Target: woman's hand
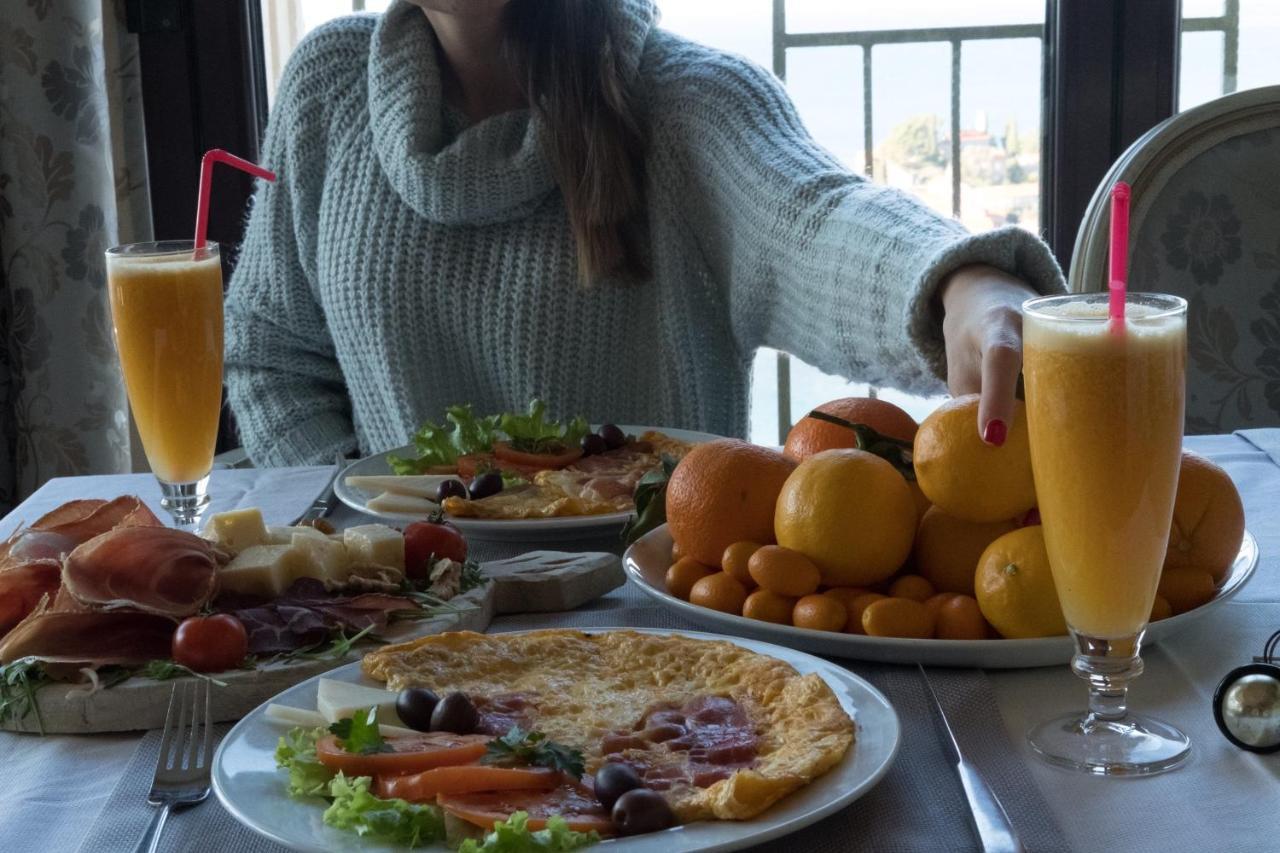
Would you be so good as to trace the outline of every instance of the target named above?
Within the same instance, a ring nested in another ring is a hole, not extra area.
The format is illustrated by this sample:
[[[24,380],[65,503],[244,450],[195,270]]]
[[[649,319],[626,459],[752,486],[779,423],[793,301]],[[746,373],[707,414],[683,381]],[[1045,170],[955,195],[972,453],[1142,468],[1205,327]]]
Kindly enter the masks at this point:
[[[1004,442],[1013,413],[1017,383],[1022,363],[1022,302],[1038,294],[1028,285],[1019,279],[993,267],[975,264],[957,269],[950,275],[941,292],[944,315],[943,327],[948,369],[947,382],[952,395],[981,392],[977,429],[985,442],[998,446]]]

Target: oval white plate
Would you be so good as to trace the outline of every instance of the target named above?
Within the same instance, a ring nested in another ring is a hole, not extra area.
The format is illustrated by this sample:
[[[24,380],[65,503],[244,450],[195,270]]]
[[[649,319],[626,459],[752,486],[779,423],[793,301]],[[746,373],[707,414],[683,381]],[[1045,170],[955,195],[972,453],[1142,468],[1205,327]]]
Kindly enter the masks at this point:
[[[586,516],[504,520],[449,517],[451,521],[470,538],[485,540],[507,540],[530,541],[565,540],[604,536],[619,532],[625,523],[633,517],[634,511]],[[369,510],[365,503],[377,494],[347,486],[345,481],[348,476],[384,476],[392,473],[386,461],[386,455],[412,456],[414,452],[412,444],[356,460],[345,468],[335,481],[334,493],[343,503],[359,512],[387,521],[404,523],[422,520],[423,516],[403,513],[385,513]],[[639,435],[649,430],[659,431],[673,438],[692,443],[701,443],[721,437],[710,433],[672,428],[625,425],[618,425],[628,434]]]
[[[1013,668],[1064,665],[1070,661],[1075,648],[1069,636],[1011,640],[953,640],[885,638],[811,630],[776,624],[711,610],[674,597],[665,590],[665,572],[669,566],[672,541],[665,524],[636,541],[624,554],[624,567],[628,575],[645,593],[697,624],[721,632],[747,636],[824,655],[888,663],[987,668]],[[1191,611],[1149,624],[1143,645],[1153,645],[1209,613],[1236,594],[1253,573],[1258,561],[1258,546],[1253,536],[1246,531],[1240,551],[1215,599]]]
[[[588,849],[624,853],[669,853],[673,851],[726,851],[748,847],[795,831],[836,812],[869,791],[883,777],[897,752],[900,738],[899,718],[887,699],[870,684],[838,666],[803,653],[759,641],[694,632],[625,628],[592,628],[591,633],[620,630],[727,641],[789,663],[800,673],[816,672],[828,683],[857,725],[857,741],[837,766],[809,785],[787,797],[751,822],[711,821],[699,822],[648,835],[608,841]],[[265,703],[240,721],[221,742],[213,761],[212,782],[215,794],[235,819],[267,838],[300,851],[384,851],[403,849],[370,843],[351,833],[329,827],[322,822],[323,800],[292,800],[285,791],[285,774],[277,770],[273,755],[278,739],[288,728],[265,718]],[[282,692],[271,702],[314,710],[318,676]],[[357,662],[326,673],[324,677],[377,686],[381,685],[363,676]],[[444,851],[448,848],[439,845],[415,850]]]

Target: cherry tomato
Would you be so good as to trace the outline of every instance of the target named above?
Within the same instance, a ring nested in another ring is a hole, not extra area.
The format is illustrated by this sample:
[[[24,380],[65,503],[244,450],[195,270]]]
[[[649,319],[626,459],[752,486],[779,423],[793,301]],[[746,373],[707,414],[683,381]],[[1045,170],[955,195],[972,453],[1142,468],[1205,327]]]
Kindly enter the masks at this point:
[[[178,627],[172,639],[171,653],[175,662],[197,672],[220,672],[236,668],[248,654],[248,636],[243,624],[231,614],[215,614],[207,617],[191,617],[184,620]]]
[[[465,561],[468,551],[466,541],[461,532],[453,525],[447,522],[422,521],[410,524],[404,528],[406,574],[413,578],[425,577],[429,574],[432,555],[436,558],[446,558],[460,563]]]

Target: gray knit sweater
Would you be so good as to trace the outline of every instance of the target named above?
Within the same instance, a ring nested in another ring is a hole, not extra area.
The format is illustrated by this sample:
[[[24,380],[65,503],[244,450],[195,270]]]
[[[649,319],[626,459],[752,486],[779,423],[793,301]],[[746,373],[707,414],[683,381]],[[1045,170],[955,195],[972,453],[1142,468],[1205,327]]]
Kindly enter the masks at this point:
[[[1060,288],[1061,275],[1047,247],[1027,232],[1011,227],[975,236],[906,196],[853,175],[808,136],[777,79],[747,61],[686,41],[655,27],[652,0],[607,0],[624,4],[626,25],[619,60],[639,96],[648,143],[646,170],[651,279],[580,286],[568,217],[543,148],[547,129],[527,111],[508,112],[465,128],[443,101],[434,34],[423,12],[400,1],[382,15],[341,18],[315,31],[298,47],[283,76],[262,157],[280,179],[259,189],[227,302],[227,384],[244,445],[258,466],[329,462],[336,450],[375,452],[405,443],[424,418],[439,419],[447,405],[471,401],[481,412],[519,409],[541,396],[556,415],[581,414],[594,421],[660,424],[742,436],[747,424],[750,362],[761,345],[788,351],[828,373],[910,389],[935,389],[946,370],[936,289],[946,274],[964,263],[986,262],[1022,277],[1044,293]]]

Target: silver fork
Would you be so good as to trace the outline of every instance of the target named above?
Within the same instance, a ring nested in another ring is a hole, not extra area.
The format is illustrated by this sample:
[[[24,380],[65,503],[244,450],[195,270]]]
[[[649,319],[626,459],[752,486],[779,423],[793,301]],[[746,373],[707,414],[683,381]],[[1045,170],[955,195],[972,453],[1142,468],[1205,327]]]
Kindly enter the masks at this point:
[[[152,787],[147,801],[158,808],[135,850],[153,853],[157,850],[162,830],[172,808],[201,802],[209,795],[212,748],[212,732],[209,685],[207,679],[200,678],[174,685],[169,704]]]

